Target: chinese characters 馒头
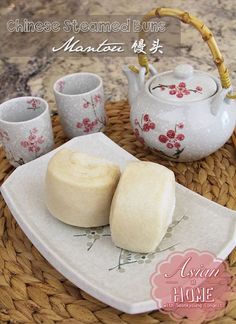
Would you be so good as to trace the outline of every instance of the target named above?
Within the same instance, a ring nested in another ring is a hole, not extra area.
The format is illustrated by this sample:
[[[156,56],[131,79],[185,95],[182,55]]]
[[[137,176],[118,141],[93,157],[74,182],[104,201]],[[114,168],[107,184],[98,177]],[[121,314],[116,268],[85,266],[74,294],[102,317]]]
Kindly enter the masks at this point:
[[[143,54],[147,54],[145,50],[146,46],[147,46],[144,41],[144,39],[138,39],[140,40],[135,40],[131,47],[132,50],[133,48],[134,53],[138,54],[143,53]],[[163,45],[160,44],[160,40],[158,39],[157,39],[153,41],[152,45],[149,49],[149,52],[153,54],[157,53],[158,51],[161,54],[163,54]]]

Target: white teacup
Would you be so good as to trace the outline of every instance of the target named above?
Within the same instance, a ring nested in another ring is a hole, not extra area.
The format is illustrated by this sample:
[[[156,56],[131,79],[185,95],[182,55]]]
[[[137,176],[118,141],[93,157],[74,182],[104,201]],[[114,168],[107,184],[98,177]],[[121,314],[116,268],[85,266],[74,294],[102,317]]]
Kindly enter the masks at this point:
[[[2,143],[6,153],[7,158],[12,165],[16,167],[32,160],[48,152],[53,149],[54,145],[53,135],[49,109],[47,102],[41,98],[35,97],[19,97],[6,101],[0,105],[0,140]]]
[[[106,124],[106,117],[104,107],[104,102],[103,85],[101,77],[93,73],[82,72],[65,76],[56,81],[53,88],[61,123],[66,136],[70,138],[77,136],[103,131]]]

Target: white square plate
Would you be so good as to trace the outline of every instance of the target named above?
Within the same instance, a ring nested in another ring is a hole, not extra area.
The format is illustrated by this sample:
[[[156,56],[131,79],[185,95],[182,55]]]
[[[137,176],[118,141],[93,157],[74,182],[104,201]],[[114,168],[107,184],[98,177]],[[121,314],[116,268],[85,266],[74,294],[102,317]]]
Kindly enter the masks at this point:
[[[16,220],[28,237],[41,253],[55,268],[76,285],[96,298],[118,309],[128,313],[139,313],[156,309],[156,304],[150,296],[151,287],[149,281],[150,276],[154,271],[157,263],[166,258],[172,250],[181,251],[191,248],[210,251],[220,258],[225,259],[234,247],[236,242],[236,212],[223,207],[177,184],[176,188],[177,204],[175,211],[175,221],[162,241],[156,253],[144,255],[125,251],[115,247],[111,240],[109,226],[97,229],[83,229],[64,224],[50,215],[44,204],[44,180],[48,161],[62,146],[107,159],[120,165],[121,171],[130,160],[137,159],[118,146],[102,133],[94,134],[75,138],[53,151],[35,160],[17,168],[1,187],[2,194]]]

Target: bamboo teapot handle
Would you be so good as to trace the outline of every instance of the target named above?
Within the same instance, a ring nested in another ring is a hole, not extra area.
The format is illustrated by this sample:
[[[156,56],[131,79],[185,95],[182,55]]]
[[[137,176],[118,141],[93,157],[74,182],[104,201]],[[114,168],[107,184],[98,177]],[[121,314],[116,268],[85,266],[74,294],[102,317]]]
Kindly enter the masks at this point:
[[[229,94],[228,92],[227,97],[231,99],[236,99],[236,94],[231,94],[231,81],[229,76],[229,72],[227,68],[224,63],[224,59],[218,47],[214,37],[212,33],[208,27],[200,20],[194,16],[184,11],[179,9],[169,8],[163,8],[159,7],[159,8],[154,9],[147,13],[143,18],[143,22],[146,22],[156,17],[163,17],[167,16],[176,18],[184,23],[189,24],[195,27],[201,34],[204,41],[207,42],[209,48],[212,54],[215,65],[216,64],[219,74],[222,88],[229,89]],[[138,59],[140,66],[145,67],[146,69],[146,73],[149,73],[149,69],[148,58],[145,53],[138,54]],[[141,31],[139,34],[139,39],[144,39],[145,32]],[[135,72],[139,72],[137,68],[133,66],[129,68]]]

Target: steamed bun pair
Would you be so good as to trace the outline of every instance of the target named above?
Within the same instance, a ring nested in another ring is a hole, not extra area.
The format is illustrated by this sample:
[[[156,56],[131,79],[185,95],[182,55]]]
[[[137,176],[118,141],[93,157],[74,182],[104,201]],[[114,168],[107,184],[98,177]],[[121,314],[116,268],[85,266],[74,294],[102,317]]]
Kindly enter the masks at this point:
[[[175,205],[175,178],[173,172],[161,165],[149,162],[129,162],[122,175],[118,166],[108,161],[85,154],[66,149],[62,149],[54,155],[49,162],[46,177],[46,204],[51,214],[65,223],[81,227],[94,227],[106,225],[110,223],[112,240],[117,246],[131,251],[144,253],[153,252],[161,241],[172,221]]]

